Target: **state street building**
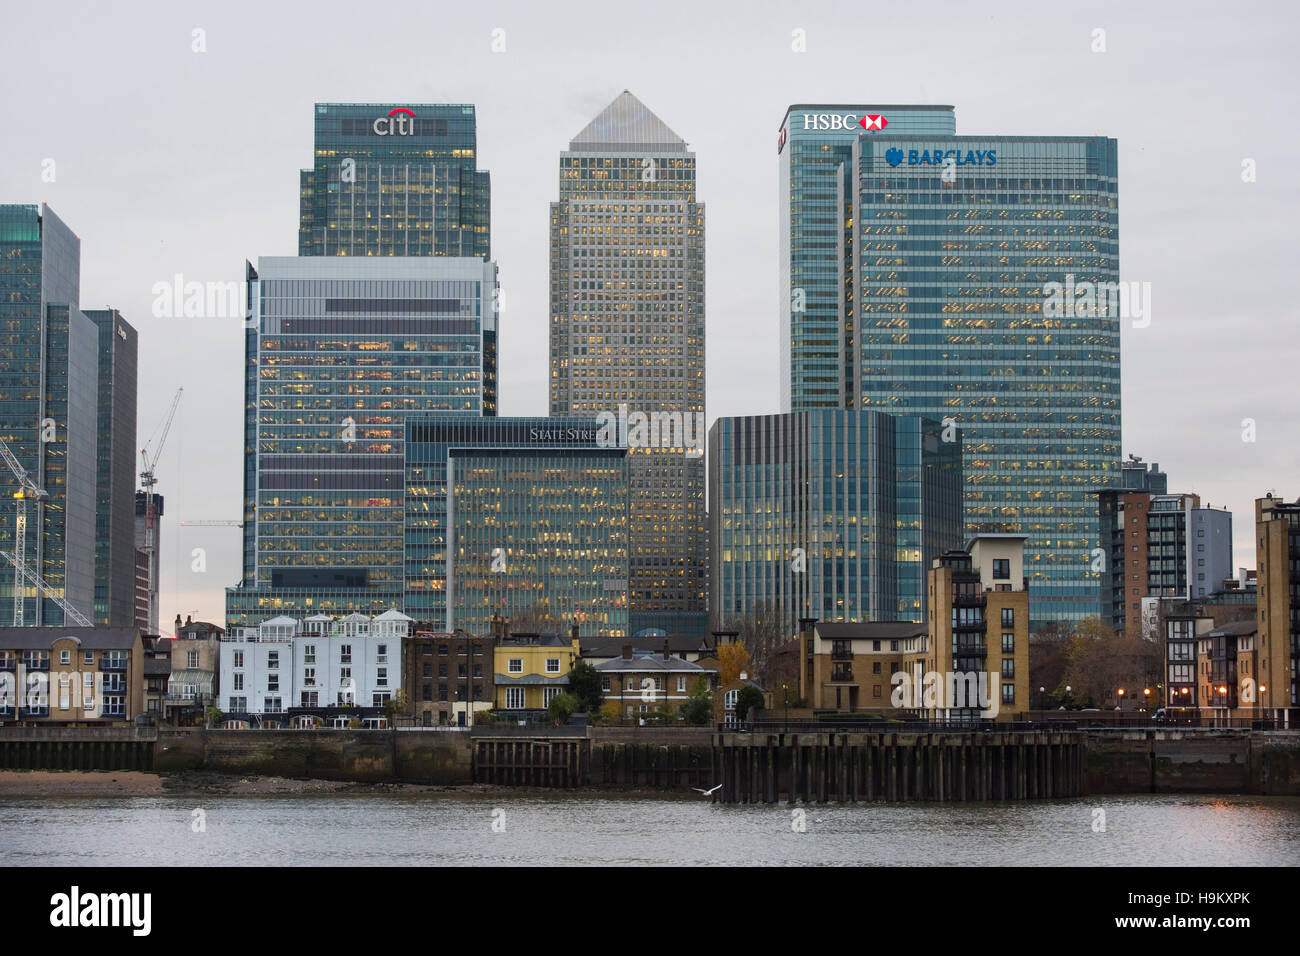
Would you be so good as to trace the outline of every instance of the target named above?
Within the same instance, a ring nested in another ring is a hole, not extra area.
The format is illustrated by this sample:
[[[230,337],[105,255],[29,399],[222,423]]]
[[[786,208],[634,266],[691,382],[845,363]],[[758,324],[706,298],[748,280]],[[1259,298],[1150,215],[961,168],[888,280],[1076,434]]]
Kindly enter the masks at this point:
[[[476,635],[491,633],[494,614],[516,622],[540,608],[561,621],[565,630],[576,625],[580,637],[627,635],[628,627],[629,458],[626,448],[610,442],[593,418],[500,418],[468,420],[458,415],[412,417],[406,423],[406,614],[450,633],[460,628]]]

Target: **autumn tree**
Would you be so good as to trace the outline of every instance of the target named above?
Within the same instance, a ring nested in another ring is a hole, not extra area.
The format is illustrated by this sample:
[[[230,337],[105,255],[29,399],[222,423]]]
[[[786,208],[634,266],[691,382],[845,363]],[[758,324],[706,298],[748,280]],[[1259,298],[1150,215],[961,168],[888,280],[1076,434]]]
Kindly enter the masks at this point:
[[[749,674],[761,683],[771,684],[773,677],[771,673],[775,651],[790,641],[789,625],[780,605],[772,602],[761,602],[753,607],[747,614],[724,619],[716,630],[735,633],[737,638],[748,650],[750,655]]]
[[[742,671],[748,672],[750,661],[750,655],[744,644],[738,641],[718,645],[717,652],[720,673],[719,681],[722,686],[738,679]]]
[[[1096,615],[1080,620],[1067,644],[1065,669],[1058,693],[1068,684],[1072,699],[1084,701],[1091,706],[1115,707],[1119,699],[1118,690],[1123,688],[1130,697],[1143,697],[1142,691],[1147,688],[1152,690],[1150,701],[1153,706],[1159,702],[1157,687],[1163,667],[1163,642],[1131,637],[1108,626]]]

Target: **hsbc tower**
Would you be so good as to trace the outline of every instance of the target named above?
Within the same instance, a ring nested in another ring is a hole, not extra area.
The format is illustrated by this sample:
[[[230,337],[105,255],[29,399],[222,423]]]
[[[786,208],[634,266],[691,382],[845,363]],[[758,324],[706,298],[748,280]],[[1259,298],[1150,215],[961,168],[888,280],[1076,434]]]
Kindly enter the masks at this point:
[[[1101,571],[1095,565],[1098,490],[1118,482],[1121,451],[1120,302],[1102,294],[1084,308],[1052,309],[1050,289],[1119,285],[1117,142],[1108,137],[957,136],[953,107],[801,104],[789,107],[778,131],[783,409],[795,412],[818,408],[856,408],[950,420],[962,434],[966,534],[1027,534],[1023,568],[1029,585],[1031,627],[1097,613]]]

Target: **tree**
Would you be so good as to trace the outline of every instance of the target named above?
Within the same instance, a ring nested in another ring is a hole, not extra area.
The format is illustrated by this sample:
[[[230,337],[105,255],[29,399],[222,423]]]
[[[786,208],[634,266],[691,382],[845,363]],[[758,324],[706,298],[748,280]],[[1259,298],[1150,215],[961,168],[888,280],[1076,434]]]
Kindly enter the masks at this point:
[[[210,728],[215,727],[219,727],[224,719],[224,715],[222,711],[215,706],[209,706],[206,710],[206,716],[207,720],[206,727]]]
[[[578,660],[572,667],[569,673],[569,693],[577,699],[581,712],[594,713],[600,709],[603,698],[600,673],[590,662]]]
[[[411,709],[410,700],[404,690],[399,689],[384,703],[384,708],[390,727],[394,724],[397,716],[408,716]]]
[[[1059,694],[1067,684],[1072,688],[1070,696],[1091,706],[1116,706],[1119,700],[1118,691],[1123,688],[1130,699],[1144,699],[1143,689],[1152,689],[1151,705],[1158,703],[1157,687],[1163,667],[1163,641],[1151,641],[1117,632],[1095,615],[1083,619],[1077,623],[1074,634],[1068,641],[1066,652],[1067,661],[1062,682],[1056,689]]]
[[[561,633],[564,629],[562,622],[557,616],[552,613],[548,605],[544,602],[537,602],[530,610],[508,621],[507,634],[524,633]]]
[[[579,701],[575,696],[569,693],[560,693],[553,696],[548,707],[548,715],[555,724],[562,724],[578,709]]]
[[[719,677],[719,683],[725,685],[738,680],[741,672],[746,671],[750,663],[750,655],[744,644],[738,641],[718,645],[717,652],[720,672]]]
[[[737,720],[745,721],[751,710],[755,708],[762,709],[765,703],[763,695],[758,689],[750,685],[744,685],[737,694],[735,709]]]
[[[739,641],[749,650],[750,658],[749,675],[770,687],[780,682],[780,677],[772,672],[774,653],[792,639],[787,618],[778,603],[760,602],[744,615],[725,619],[717,630],[735,632]]]
[[[1029,639],[1029,677],[1031,702],[1036,702],[1038,708],[1059,706],[1063,701],[1063,689],[1067,682],[1065,676],[1068,660],[1069,641],[1073,635],[1073,627],[1067,622],[1054,622],[1033,632]],[[1039,686],[1046,690],[1042,695],[1038,690]]]
[[[682,716],[686,723],[695,726],[705,726],[713,723],[713,708],[712,695],[704,679],[700,678],[696,682],[688,699],[681,709]]]

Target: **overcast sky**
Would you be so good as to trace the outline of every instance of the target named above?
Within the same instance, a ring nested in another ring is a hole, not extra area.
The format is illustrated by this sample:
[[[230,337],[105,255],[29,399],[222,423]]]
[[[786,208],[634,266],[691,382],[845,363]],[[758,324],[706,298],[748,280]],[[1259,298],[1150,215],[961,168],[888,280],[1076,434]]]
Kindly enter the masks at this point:
[[[477,106],[480,167],[492,172],[492,247],[503,285],[501,414],[547,413],[548,203],[557,197],[558,152],[620,90],[630,89],[687,141],[698,156],[699,197],[707,206],[708,416],[779,412],[776,135],[786,106],[799,102],[952,104],[959,134],[1108,135],[1119,139],[1121,278],[1151,284],[1152,322],[1123,332],[1123,449],[1161,463],[1175,490],[1233,509],[1237,565],[1254,567],[1253,499],[1268,490],[1300,497],[1295,312],[1298,186],[1296,6],[1286,3],[828,2],[599,2],[223,3],[7,4],[0,34],[0,203],[47,202],[82,239],[81,306],[118,308],[140,332],[140,443],[156,429],[177,386],[186,392],[157,474],[166,506],[161,539],[163,622],[180,613],[222,623],[224,589],[238,580],[238,529],[178,527],[178,520],[240,518],[243,341],[240,320],[156,319],[149,315],[155,281],[241,281],[244,259],[297,253],[298,170],[311,164],[314,101],[463,102]],[[191,571],[195,548],[205,548],[206,572]],[[1258,181],[1242,182],[1245,159],[1254,160]],[[794,30],[805,31],[806,53],[791,49]],[[1241,438],[1247,417],[1255,421],[1255,442]],[[193,52],[195,29],[204,31],[205,52]]]

